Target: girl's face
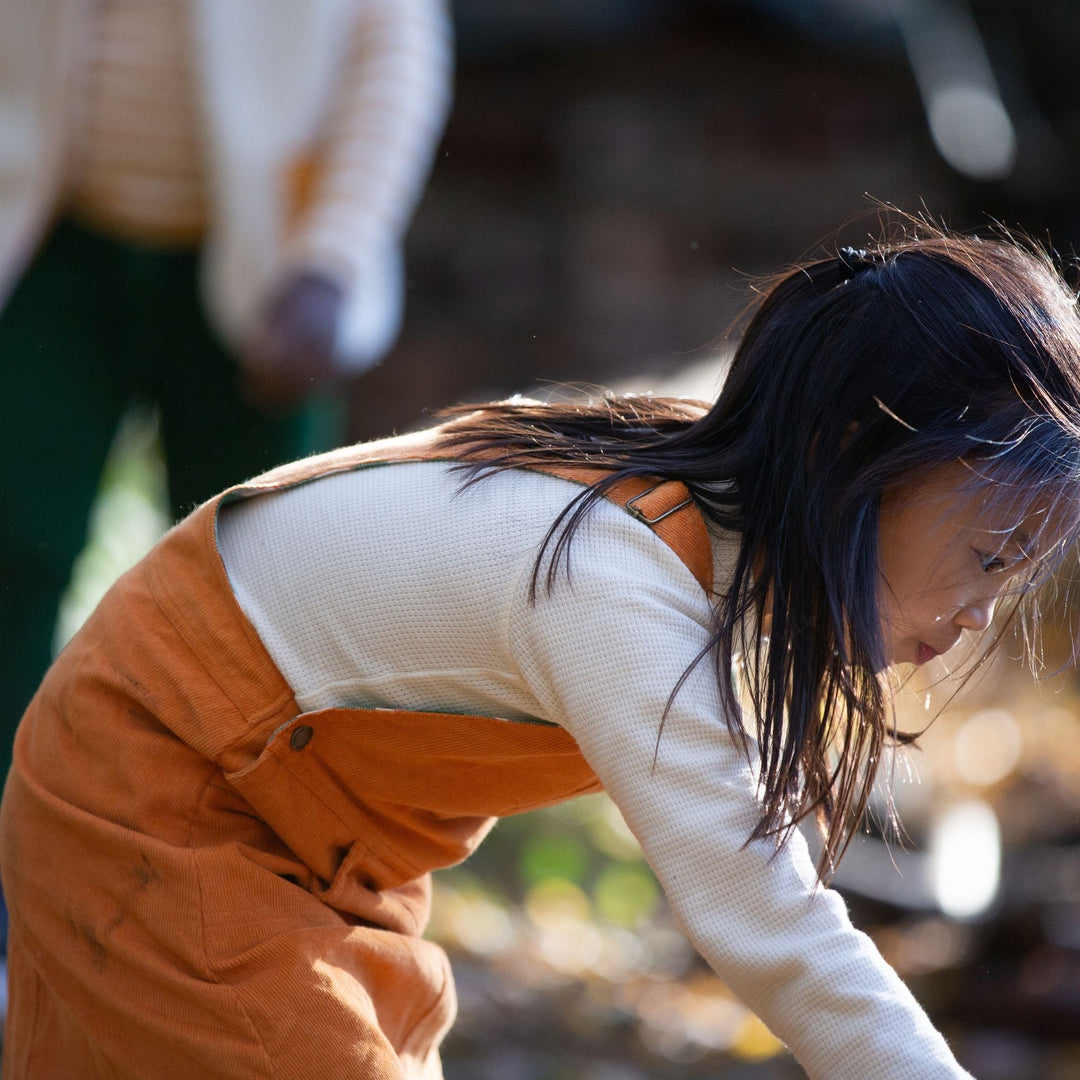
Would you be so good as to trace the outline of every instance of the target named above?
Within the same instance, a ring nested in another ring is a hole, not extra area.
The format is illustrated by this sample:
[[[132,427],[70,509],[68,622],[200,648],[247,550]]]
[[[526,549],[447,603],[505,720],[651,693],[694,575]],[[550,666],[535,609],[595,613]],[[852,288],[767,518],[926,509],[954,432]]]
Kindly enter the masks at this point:
[[[956,646],[966,630],[977,634],[989,628],[997,600],[1017,575],[1031,569],[1029,536],[1020,517],[1007,506],[985,509],[983,492],[963,489],[972,473],[959,463],[940,467],[922,481],[890,490],[883,499],[879,527],[880,608],[888,663],[924,663]]]

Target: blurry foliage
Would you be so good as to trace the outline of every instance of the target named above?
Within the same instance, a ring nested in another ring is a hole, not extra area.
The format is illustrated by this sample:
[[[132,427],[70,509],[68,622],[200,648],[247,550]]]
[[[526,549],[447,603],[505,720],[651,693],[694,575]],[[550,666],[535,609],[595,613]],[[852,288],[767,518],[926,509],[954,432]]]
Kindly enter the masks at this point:
[[[56,649],[65,643],[82,623],[112,582],[149,550],[170,524],[166,503],[165,468],[159,442],[157,420],[154,412],[134,409],[126,416],[115,437],[104,470],[99,494],[91,511],[88,542],[75,564],[71,581],[60,609],[56,634]]]
[[[637,844],[614,804],[604,795],[592,795],[556,807],[503,819],[465,865],[436,874],[434,913],[428,935],[449,950],[459,978],[460,1013],[446,1046],[445,1069],[448,1080],[500,1075],[518,1080],[635,1080],[646,1077],[715,1076],[725,1065],[737,1070],[723,1075],[768,1078],[802,1076],[780,1043],[698,958],[678,927]]]

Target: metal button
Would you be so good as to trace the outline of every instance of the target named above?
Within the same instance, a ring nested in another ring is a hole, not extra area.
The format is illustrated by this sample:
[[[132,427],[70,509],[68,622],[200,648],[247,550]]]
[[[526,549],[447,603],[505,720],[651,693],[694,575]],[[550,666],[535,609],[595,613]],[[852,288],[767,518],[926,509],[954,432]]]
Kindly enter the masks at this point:
[[[300,750],[307,746],[313,735],[313,727],[306,725],[298,725],[292,732],[290,736],[290,745],[293,750]]]

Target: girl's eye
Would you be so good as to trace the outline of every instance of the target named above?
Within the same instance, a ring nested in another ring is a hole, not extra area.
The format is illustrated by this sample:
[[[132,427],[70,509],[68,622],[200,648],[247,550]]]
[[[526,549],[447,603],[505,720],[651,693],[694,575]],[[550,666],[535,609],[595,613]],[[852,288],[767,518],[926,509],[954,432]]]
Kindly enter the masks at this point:
[[[1000,555],[977,551],[976,553],[979,559],[981,567],[984,573],[995,573],[1006,569],[1006,559]]]

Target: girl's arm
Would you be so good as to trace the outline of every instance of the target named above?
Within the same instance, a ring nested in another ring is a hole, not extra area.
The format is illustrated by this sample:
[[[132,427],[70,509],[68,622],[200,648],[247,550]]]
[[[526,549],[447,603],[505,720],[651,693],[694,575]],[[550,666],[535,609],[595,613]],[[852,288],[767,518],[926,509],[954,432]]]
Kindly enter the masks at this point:
[[[570,731],[628,822],[694,945],[722,978],[791,1049],[813,1080],[941,1080],[968,1077],[914,998],[867,937],[852,927],[841,897],[815,885],[814,866],[799,834],[778,854],[768,842],[745,843],[759,817],[754,772],[723,723],[713,669],[703,661],[680,691],[656,742],[668,693],[707,640],[708,608],[703,592],[672,551],[618,508],[600,505],[572,546],[570,581],[561,574],[553,592],[530,605],[523,585],[511,617],[511,645],[523,675],[550,717]]]

